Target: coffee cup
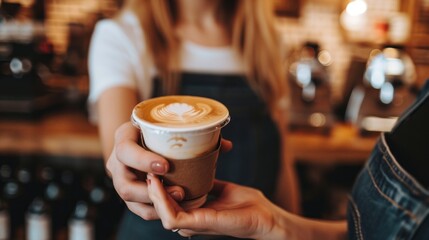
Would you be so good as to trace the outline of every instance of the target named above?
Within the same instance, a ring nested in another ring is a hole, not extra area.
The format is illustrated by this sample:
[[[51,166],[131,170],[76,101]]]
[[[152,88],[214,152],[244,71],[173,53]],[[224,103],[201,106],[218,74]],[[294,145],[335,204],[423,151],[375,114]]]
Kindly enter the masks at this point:
[[[218,154],[220,147],[220,143],[221,129],[230,122],[229,110],[221,103],[215,100],[203,97],[180,95],[168,96],[153,98],[141,102],[134,107],[131,118],[133,125],[140,129],[143,147],[149,150],[157,153],[166,158],[170,164],[170,171],[162,177],[166,185],[178,185],[184,188],[185,192],[185,200],[182,207],[189,209],[199,207],[204,203],[208,193],[212,188]]]

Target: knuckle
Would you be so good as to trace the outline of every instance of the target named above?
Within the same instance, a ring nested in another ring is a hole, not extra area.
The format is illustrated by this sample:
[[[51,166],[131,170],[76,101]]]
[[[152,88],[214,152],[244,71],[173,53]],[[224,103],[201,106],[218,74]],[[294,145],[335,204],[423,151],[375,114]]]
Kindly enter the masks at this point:
[[[115,145],[116,157],[117,155],[117,157],[121,155],[125,152],[126,152],[127,145],[126,142],[122,141],[121,141],[119,142]]]
[[[162,222],[163,227],[168,230],[170,230],[175,229],[175,225],[173,221],[170,219],[163,219]]]
[[[154,214],[149,211],[144,211],[139,215],[145,220],[154,220],[156,219],[154,215]]]
[[[113,163],[112,161],[114,161],[110,158],[109,158],[106,163],[106,166],[107,170],[111,171],[109,172],[114,172],[112,171],[113,169],[113,165],[112,167]]]
[[[253,196],[257,196],[259,200],[261,198],[265,198],[265,197],[264,193],[260,190],[256,190],[253,195]]]
[[[133,195],[129,188],[123,187],[119,187],[117,190],[117,191],[119,195],[124,201],[128,201],[132,200],[132,195]]]
[[[122,134],[124,126],[122,125],[120,126],[115,130],[114,135],[114,139],[117,140],[121,139]]]
[[[131,211],[140,217],[145,220],[154,220],[159,219],[159,218],[154,208],[143,204],[144,205],[139,204],[127,203],[128,206]]]

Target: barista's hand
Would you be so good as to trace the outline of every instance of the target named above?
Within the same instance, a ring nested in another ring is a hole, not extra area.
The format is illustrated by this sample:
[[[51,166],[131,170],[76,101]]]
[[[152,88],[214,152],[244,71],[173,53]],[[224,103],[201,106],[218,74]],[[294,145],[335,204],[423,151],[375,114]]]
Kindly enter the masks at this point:
[[[216,198],[208,202],[201,208],[185,211],[167,194],[160,181],[155,175],[148,174],[147,178],[149,194],[162,221],[164,228],[169,229],[181,229],[177,232],[183,237],[203,234],[218,235],[227,235],[241,238],[264,239],[285,239],[282,223],[284,211],[269,201],[260,191],[255,189],[217,180],[216,179],[212,193]]]
[[[115,136],[115,141],[113,150],[107,162],[106,167],[112,178],[114,186],[119,195],[125,202],[128,208],[134,213],[146,220],[160,219],[159,218],[148,195],[146,180],[146,173],[150,173],[158,175],[163,175],[168,172],[169,168],[168,161],[159,155],[146,150],[139,145],[140,131],[129,122],[126,122],[117,129]],[[178,186],[172,186],[165,189],[174,200],[181,201],[184,197],[184,190]],[[232,149],[232,143],[222,139],[222,151]]]
[[[148,196],[147,185],[145,181],[146,177],[146,173],[151,173],[159,175],[165,174],[168,170],[169,166],[167,160],[156,154],[146,150],[139,145],[139,130],[134,127],[129,121],[119,127],[116,131],[115,136],[115,141],[113,150],[107,162],[106,166],[111,175],[114,186],[119,195],[125,202],[128,208],[133,212],[146,220],[158,219],[157,213],[154,209]],[[184,196],[184,192],[182,188],[175,186],[167,188],[167,192],[177,201],[181,201]]]

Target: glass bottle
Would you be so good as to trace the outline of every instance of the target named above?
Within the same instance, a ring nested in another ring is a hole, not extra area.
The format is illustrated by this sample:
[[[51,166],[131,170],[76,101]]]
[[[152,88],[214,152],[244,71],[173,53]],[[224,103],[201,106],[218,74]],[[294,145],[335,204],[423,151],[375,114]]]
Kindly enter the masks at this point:
[[[78,201],[75,208],[73,213],[69,221],[69,228],[68,240],[94,240],[94,228],[92,220],[91,212],[91,208],[89,204],[85,201]]]
[[[26,240],[51,240],[51,221],[49,207],[44,199],[40,197],[36,197],[32,202],[29,207],[26,217]]]

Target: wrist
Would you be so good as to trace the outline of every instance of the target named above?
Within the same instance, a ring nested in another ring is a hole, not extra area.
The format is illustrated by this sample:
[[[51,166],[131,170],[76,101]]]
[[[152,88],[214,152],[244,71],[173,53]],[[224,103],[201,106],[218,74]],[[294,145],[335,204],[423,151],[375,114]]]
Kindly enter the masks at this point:
[[[260,239],[269,240],[288,239],[295,239],[290,237],[292,237],[292,235],[290,229],[291,229],[295,228],[293,226],[294,224],[292,220],[290,219],[294,217],[286,211],[280,208],[281,207],[274,206],[273,213],[273,220],[272,225],[269,232],[260,237]]]
[[[290,213],[279,208],[279,210],[275,212],[278,213],[275,217],[275,223],[270,232],[269,237],[265,237],[262,239],[274,239],[272,240],[281,239],[295,240],[316,239],[347,239],[347,225],[346,221],[327,221],[315,220],[304,218],[294,214]]]

